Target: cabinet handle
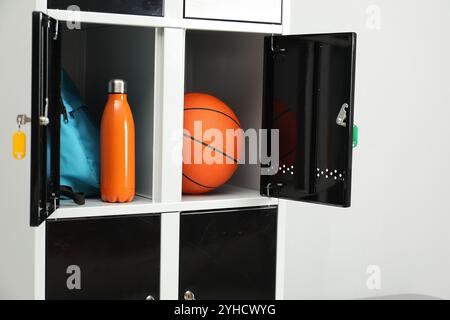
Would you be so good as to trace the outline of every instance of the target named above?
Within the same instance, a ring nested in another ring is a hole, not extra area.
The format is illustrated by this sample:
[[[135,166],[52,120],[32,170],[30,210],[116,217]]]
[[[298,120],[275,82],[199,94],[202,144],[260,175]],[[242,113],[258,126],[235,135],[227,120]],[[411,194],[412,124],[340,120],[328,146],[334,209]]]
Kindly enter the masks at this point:
[[[146,300],[155,300],[155,299],[152,295],[148,295],[145,299]]]
[[[188,290],[188,292],[187,290],[184,294],[184,300],[195,300],[195,296],[193,292]]]
[[[337,125],[344,127],[346,127],[347,110],[349,107],[350,106],[346,103],[344,103],[341,107],[341,108],[337,116],[336,121]]]

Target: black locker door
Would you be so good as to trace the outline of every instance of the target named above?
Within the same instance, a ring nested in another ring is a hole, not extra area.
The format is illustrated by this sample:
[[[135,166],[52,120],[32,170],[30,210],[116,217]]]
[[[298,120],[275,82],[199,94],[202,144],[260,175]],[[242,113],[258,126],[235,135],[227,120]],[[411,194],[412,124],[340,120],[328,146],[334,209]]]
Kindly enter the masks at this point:
[[[184,299],[188,297],[201,300],[220,299],[275,299],[277,212],[277,207],[265,207],[191,213],[182,213],[180,223],[180,255],[179,298]]]
[[[60,38],[58,34],[59,23],[41,12],[33,12],[32,19],[32,96],[31,119],[31,159],[30,226],[39,226],[59,205],[59,164],[60,114],[61,107],[59,94],[60,90]]]
[[[99,12],[123,14],[143,15],[152,16],[164,16],[164,0],[48,0],[47,5],[49,9],[72,10],[77,10],[91,12]]]
[[[269,139],[268,154],[272,159],[263,164],[261,179],[261,194],[294,200],[298,200],[346,207],[350,206],[351,189],[354,92],[356,34],[352,33],[333,34],[300,35],[265,37],[265,64],[263,122],[263,129],[278,130],[278,145]]]
[[[160,269],[160,214],[156,215],[147,215],[95,218],[87,219],[47,220],[46,227],[46,299],[159,299]]]

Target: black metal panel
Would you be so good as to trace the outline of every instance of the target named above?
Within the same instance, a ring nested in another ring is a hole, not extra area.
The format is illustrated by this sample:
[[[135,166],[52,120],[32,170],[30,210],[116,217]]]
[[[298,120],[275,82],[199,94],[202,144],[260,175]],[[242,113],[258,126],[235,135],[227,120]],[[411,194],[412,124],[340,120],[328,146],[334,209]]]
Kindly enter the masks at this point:
[[[47,221],[46,256],[46,299],[145,299],[150,295],[157,299],[159,298],[160,268],[160,215],[141,215],[135,216],[83,219]],[[80,271],[80,289],[69,289],[66,282],[73,273],[69,266],[78,266]]]
[[[184,293],[189,290],[193,292],[196,299],[204,300],[213,299],[275,299],[275,293],[277,208],[272,207],[253,208],[195,213],[182,213],[180,224],[180,276],[179,281],[180,299],[183,299]]]
[[[31,159],[30,226],[39,226],[59,205],[59,174],[60,114],[61,110],[60,91],[60,38],[57,33],[60,24],[55,20],[40,12],[33,12],[32,59],[32,91],[31,126]],[[48,125],[41,125],[41,117],[46,117],[49,121]]]
[[[293,200],[300,200],[346,207],[350,206],[351,186],[353,113],[356,34],[352,33],[335,34],[301,35],[266,37],[265,46],[265,64],[263,129],[279,129],[279,161],[269,165],[280,168],[274,175],[261,175],[261,194],[270,195]],[[346,126],[339,125],[336,120],[344,103],[349,105],[347,111]]]
[[[157,16],[163,16],[163,12],[164,0],[107,0],[109,1],[102,0],[48,0],[48,9],[55,9],[66,10],[71,6],[78,6],[81,11],[111,13],[140,15]]]

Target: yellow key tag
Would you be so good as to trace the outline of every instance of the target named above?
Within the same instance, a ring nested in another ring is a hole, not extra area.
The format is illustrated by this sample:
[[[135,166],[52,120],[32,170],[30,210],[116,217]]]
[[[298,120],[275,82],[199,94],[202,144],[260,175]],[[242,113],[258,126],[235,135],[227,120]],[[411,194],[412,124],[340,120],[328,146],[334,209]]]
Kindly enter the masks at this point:
[[[25,133],[19,130],[13,134],[13,140],[12,149],[13,157],[18,160],[22,160],[25,157],[26,153],[26,137]]]

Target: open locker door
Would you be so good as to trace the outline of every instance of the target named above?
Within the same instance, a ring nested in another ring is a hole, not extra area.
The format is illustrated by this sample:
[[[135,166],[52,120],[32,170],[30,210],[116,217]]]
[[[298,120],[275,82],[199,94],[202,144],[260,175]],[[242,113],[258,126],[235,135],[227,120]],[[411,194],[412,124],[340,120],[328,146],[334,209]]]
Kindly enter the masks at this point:
[[[60,97],[60,38],[58,34],[59,23],[41,12],[33,12],[32,33],[32,97],[31,120],[31,179],[30,202],[30,226],[39,226],[49,216],[54,212],[59,205],[59,170],[60,116],[61,112]]]
[[[265,37],[263,129],[278,129],[278,148],[274,147],[277,141],[268,141],[267,153],[272,160],[263,165],[261,179],[261,195],[346,207],[350,207],[351,188],[353,113],[356,34],[352,33],[301,35]]]

